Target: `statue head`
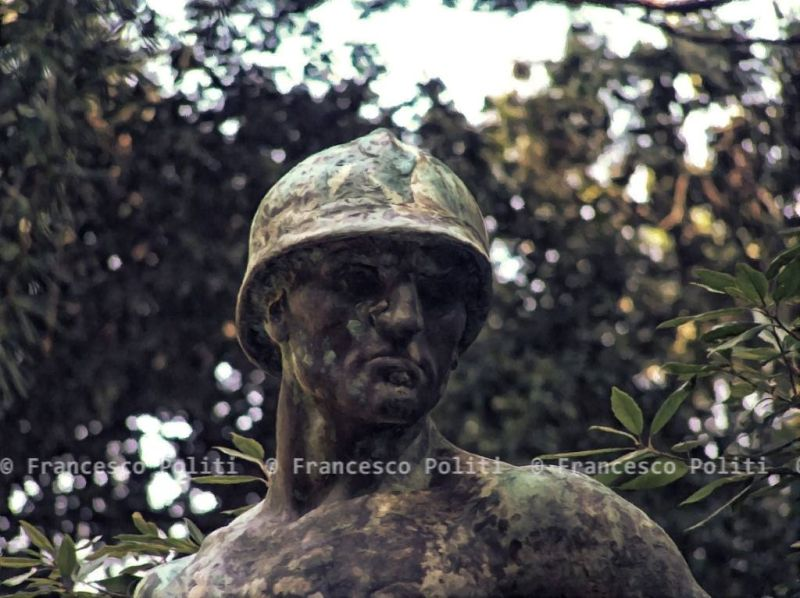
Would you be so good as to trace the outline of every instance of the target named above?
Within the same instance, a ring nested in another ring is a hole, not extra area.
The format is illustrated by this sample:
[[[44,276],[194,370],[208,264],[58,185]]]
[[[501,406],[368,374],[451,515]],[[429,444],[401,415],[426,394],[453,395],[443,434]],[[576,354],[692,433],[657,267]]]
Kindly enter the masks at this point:
[[[456,357],[472,343],[485,319],[492,290],[486,233],[478,206],[464,184],[448,167],[425,152],[401,142],[388,131],[380,129],[354,141],[319,152],[297,165],[271,188],[259,206],[251,228],[248,268],[237,301],[237,327],[240,344],[250,359],[269,372],[277,374],[285,367],[310,394],[338,404],[341,410],[372,419],[406,422],[431,409],[439,398]]]

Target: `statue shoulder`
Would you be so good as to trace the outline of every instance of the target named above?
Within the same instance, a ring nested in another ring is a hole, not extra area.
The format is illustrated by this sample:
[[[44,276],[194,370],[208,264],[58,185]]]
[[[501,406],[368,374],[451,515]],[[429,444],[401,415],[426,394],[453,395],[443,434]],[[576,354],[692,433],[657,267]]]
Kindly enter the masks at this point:
[[[507,467],[497,474],[494,492],[499,498],[498,509],[508,523],[508,531],[516,540],[511,548],[517,562],[521,565],[520,578],[530,582],[528,575],[536,576],[541,571],[551,571],[550,580],[583,595],[668,596],[707,596],[695,581],[686,562],[667,533],[641,510],[611,490],[586,475],[556,467]]]
[[[217,529],[207,535],[197,553],[176,559],[155,567],[148,572],[137,585],[132,598],[178,598],[186,595],[185,586],[187,579],[187,573],[194,566],[202,565],[209,560],[219,559],[219,554],[225,551],[225,539],[240,533],[246,528],[257,512],[257,507],[253,507],[239,516],[225,526]]]
[[[165,593],[165,589],[170,583],[174,579],[191,563],[194,557],[190,555],[159,565],[148,571],[147,575],[138,583],[133,594],[133,598],[150,598],[165,597],[170,594]]]

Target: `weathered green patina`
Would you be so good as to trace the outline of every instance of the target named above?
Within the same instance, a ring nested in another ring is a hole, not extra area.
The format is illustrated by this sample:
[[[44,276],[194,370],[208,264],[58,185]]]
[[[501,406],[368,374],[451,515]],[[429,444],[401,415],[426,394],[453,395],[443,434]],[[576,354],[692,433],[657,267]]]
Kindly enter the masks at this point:
[[[290,251],[335,239],[369,235],[390,235],[428,237],[465,247],[475,254],[481,288],[470,301],[470,319],[461,345],[465,349],[478,334],[488,309],[491,292],[491,274],[488,258],[488,241],[480,211],[472,195],[460,179],[443,163],[428,153],[400,141],[387,130],[379,129],[366,136],[322,151],[306,159],[293,168],[272,187],[259,206],[251,226],[248,266],[239,294],[236,312],[239,339],[245,352],[251,360],[273,374],[280,372],[280,353],[265,331],[263,325],[263,292],[278,258]]]
[[[269,192],[258,212],[251,235],[251,257],[238,305],[240,341],[252,359],[275,371],[279,360],[282,378],[277,417],[275,470],[266,499],[227,526],[210,534],[197,554],[153,571],[138,587],[137,597],[384,596],[705,597],[671,539],[641,511],[589,477],[556,468],[521,468],[473,455],[454,446],[441,436],[428,415],[442,395],[460,352],[472,341],[483,320],[490,290],[489,265],[481,217],[473,199],[449,169],[422,152],[404,145],[384,130],[327,151],[302,163]]]

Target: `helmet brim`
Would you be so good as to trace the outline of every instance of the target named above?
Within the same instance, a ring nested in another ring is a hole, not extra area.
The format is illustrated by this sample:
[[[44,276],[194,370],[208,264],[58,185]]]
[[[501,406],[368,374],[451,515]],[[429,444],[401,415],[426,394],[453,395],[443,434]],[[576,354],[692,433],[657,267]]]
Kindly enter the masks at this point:
[[[380,215],[358,212],[350,219],[339,213],[330,228],[318,221],[314,230],[286,233],[281,236],[281,242],[262,249],[261,254],[249,256],[251,265],[239,292],[236,309],[236,324],[239,343],[249,359],[267,372],[277,376],[281,373],[281,350],[268,335],[265,326],[266,307],[264,289],[277,263],[284,257],[296,250],[363,237],[393,238],[425,244],[450,244],[467,251],[474,259],[476,280],[474,296],[464,297],[468,319],[459,345],[462,352],[474,341],[481,329],[488,313],[492,291],[492,274],[489,259],[479,239],[472,238],[460,222],[451,222],[437,214],[422,226],[418,213],[406,218],[393,207],[395,212],[390,219],[385,213]]]

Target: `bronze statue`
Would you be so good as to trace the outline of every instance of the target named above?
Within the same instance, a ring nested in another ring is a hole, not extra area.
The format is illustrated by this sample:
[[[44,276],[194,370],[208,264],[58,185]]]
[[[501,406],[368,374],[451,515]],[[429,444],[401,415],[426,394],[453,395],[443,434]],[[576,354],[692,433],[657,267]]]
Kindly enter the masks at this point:
[[[460,353],[474,340],[486,316],[491,292],[491,272],[482,215],[467,188],[444,164],[424,152],[403,143],[384,129],[319,153],[297,165],[272,188],[260,205],[251,230],[249,264],[237,303],[238,338],[249,357],[265,369],[282,376],[277,418],[277,466],[266,498],[254,508],[208,536],[197,554],[155,569],[139,586],[137,596],[235,597],[254,596],[511,596],[564,597],[705,596],[669,536],[641,511],[587,476],[555,468],[534,471],[467,453],[442,438],[429,416],[444,390]]]

